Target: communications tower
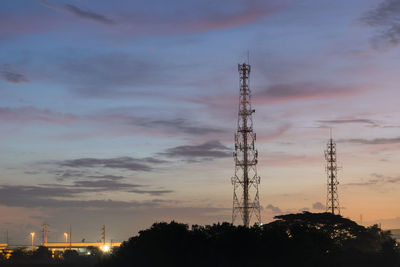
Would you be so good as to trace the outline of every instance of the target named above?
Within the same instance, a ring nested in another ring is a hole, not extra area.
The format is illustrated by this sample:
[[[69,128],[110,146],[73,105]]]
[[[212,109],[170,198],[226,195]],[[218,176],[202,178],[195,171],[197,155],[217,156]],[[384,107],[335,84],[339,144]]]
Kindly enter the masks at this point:
[[[253,120],[252,115],[255,111],[251,106],[251,92],[249,86],[249,76],[251,69],[251,65],[243,63],[238,65],[238,69],[240,76],[240,91],[237,130],[235,134],[235,152],[233,153],[235,164],[235,174],[231,179],[234,188],[233,201],[232,223],[234,223],[239,213],[242,218],[243,225],[249,227],[252,215],[254,214],[256,218],[256,223],[261,224],[261,217],[260,210],[258,186],[260,182],[260,178],[257,174],[257,161],[258,153],[255,147],[256,134],[253,131]]]
[[[337,172],[338,168],[337,166],[336,147],[336,143],[334,142],[331,134],[330,138],[327,144],[327,148],[325,151],[326,166],[327,178],[327,193],[326,208],[326,212],[329,212],[333,214],[340,214],[340,209],[338,193],[338,186],[339,182],[337,180]]]

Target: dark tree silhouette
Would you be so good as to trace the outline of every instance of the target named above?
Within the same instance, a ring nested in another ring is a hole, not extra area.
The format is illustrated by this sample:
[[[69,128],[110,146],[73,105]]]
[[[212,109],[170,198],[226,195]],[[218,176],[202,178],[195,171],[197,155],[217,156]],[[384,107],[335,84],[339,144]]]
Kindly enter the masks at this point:
[[[313,213],[305,212],[298,214],[292,214],[277,216],[275,221],[266,225],[247,228],[226,223],[203,226],[193,225],[190,230],[188,225],[174,222],[168,223],[155,223],[149,229],[140,231],[138,235],[129,239],[109,257],[101,262],[100,266],[106,267],[143,266],[149,267],[154,266],[189,266],[194,267],[215,266],[222,267],[249,266],[253,267],[264,266],[272,266],[276,267],[285,266],[326,266],[345,267],[349,266],[378,267],[399,266],[399,251],[395,242],[391,237],[389,232],[383,231],[376,226],[365,228],[346,218],[328,213]]]
[[[27,250],[28,249],[21,247],[19,247],[14,249],[12,254],[9,260],[13,262],[24,261],[30,258],[31,254],[31,252]]]
[[[43,246],[39,246],[35,251],[33,251],[31,258],[32,260],[37,261],[48,262],[52,260],[52,253],[48,248]]]
[[[67,261],[76,261],[79,257],[79,255],[77,251],[75,250],[67,249],[69,250],[65,250],[63,254],[62,254],[64,259]]]

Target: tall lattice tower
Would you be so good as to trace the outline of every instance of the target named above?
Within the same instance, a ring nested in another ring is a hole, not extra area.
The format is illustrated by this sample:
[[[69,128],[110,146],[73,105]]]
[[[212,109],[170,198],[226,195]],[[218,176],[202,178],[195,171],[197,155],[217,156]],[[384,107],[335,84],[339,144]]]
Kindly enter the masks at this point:
[[[261,223],[261,217],[260,210],[258,186],[260,182],[260,178],[257,174],[257,161],[258,153],[255,147],[256,134],[253,131],[253,120],[252,115],[255,111],[251,106],[251,94],[249,86],[249,76],[251,68],[249,64],[238,64],[238,69],[240,76],[240,92],[237,131],[235,134],[235,150],[234,154],[235,168],[235,175],[231,178],[234,189],[233,201],[232,224],[239,213],[242,218],[244,226],[249,227],[252,215],[254,214],[256,218],[256,223]]]
[[[326,212],[330,212],[333,214],[340,214],[340,209],[338,193],[338,186],[339,182],[337,180],[337,173],[338,169],[337,165],[336,148],[336,143],[333,141],[332,134],[327,144],[327,148],[325,151],[326,166],[327,178],[327,193],[326,208]]]

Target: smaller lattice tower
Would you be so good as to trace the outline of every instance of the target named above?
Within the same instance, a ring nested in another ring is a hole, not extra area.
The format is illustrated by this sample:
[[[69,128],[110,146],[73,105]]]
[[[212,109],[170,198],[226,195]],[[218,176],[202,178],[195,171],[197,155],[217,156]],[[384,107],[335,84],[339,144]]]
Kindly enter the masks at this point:
[[[326,212],[329,212],[333,214],[340,214],[340,209],[338,193],[338,185],[339,183],[337,179],[337,173],[338,169],[337,164],[336,147],[336,143],[334,142],[331,134],[330,138],[327,144],[327,147],[325,151],[326,166],[327,178],[327,193],[326,208]]]
[[[232,178],[232,183],[234,188],[233,201],[232,223],[234,223],[237,215],[241,215],[244,226],[249,227],[252,215],[256,217],[256,223],[261,223],[261,221],[258,186],[260,182],[260,178],[257,174],[257,163],[258,153],[255,147],[256,134],[253,131],[253,122],[252,115],[255,111],[251,106],[251,92],[249,86],[249,76],[251,68],[249,64],[238,64],[238,69],[240,76],[240,91],[237,130],[235,134],[235,150],[234,154],[235,168],[235,174]]]

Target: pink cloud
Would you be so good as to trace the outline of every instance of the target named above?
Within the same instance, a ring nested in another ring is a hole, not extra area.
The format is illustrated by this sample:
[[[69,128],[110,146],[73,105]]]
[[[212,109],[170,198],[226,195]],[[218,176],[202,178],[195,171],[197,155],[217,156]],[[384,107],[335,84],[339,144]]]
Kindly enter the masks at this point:
[[[286,1],[277,2],[265,0],[222,0],[211,2],[184,3],[177,6],[174,11],[159,13],[153,10],[146,10],[142,12],[132,13],[120,15],[118,19],[119,24],[117,27],[119,32],[126,34],[126,32],[142,35],[188,34],[202,32],[232,28],[251,23],[273,14],[281,10]],[[160,1],[160,5],[165,4]]]
[[[322,162],[322,156],[318,155],[294,155],[281,152],[272,152],[270,153],[266,153],[266,155],[261,157],[260,158],[261,162],[260,163],[261,166],[295,166],[310,165],[310,163],[315,163],[315,166],[319,167],[321,165],[317,165]]]
[[[308,100],[332,98],[339,98],[353,96],[369,90],[369,87],[353,86],[337,86],[308,82],[301,83],[274,84],[261,91],[260,90],[253,92],[252,102],[253,106],[285,102],[303,101]],[[224,96],[220,95],[215,97],[206,97],[194,99],[187,99],[187,101],[207,105],[209,108],[217,110],[224,110],[237,108],[239,99],[239,95],[235,96]]]
[[[206,17],[195,21],[190,22],[186,24],[180,24],[183,26],[183,30],[187,32],[201,32],[213,30],[226,29],[248,24],[256,21],[268,15],[274,14],[278,9],[278,8],[270,6],[260,3],[251,2],[247,5],[246,5],[242,12],[239,12],[235,14],[226,15],[217,12],[211,16]]]
[[[240,0],[234,1],[218,1],[212,4],[202,3],[195,5],[184,5],[180,9],[173,12],[157,14],[153,9],[141,7],[143,11],[136,11],[123,14],[121,11],[106,12],[111,14],[101,14],[86,10],[79,6],[65,5],[55,5],[45,1],[39,0],[37,4],[43,7],[39,13],[27,13],[22,15],[12,14],[2,14],[0,17],[0,33],[7,34],[26,34],[59,31],[67,28],[71,28],[79,24],[83,28],[89,26],[89,30],[93,30],[93,24],[82,22],[79,18],[102,23],[96,23],[96,26],[103,31],[123,37],[135,35],[153,35],[176,34],[184,34],[202,32],[232,28],[254,22],[264,17],[275,13],[281,9],[282,3],[277,4],[272,1],[257,1],[259,0],[245,1]],[[125,10],[134,10],[128,5]],[[112,14],[113,20],[107,17]],[[60,16],[64,18],[60,20]]]
[[[281,102],[298,101],[314,99],[333,98],[337,98],[351,96],[360,93],[361,89],[357,87],[351,86],[331,86],[322,84],[310,83],[296,83],[294,84],[275,84],[268,87],[265,91],[257,92],[254,101],[257,104],[261,104]]]
[[[17,108],[0,108],[0,121],[14,122],[17,123],[41,122],[57,124],[66,124],[80,120],[79,117],[75,115],[69,114],[60,113],[45,109],[40,109],[33,107],[19,107]]]
[[[290,123],[286,123],[282,125],[281,125],[277,128],[270,130],[262,134],[258,134],[257,137],[257,142],[261,142],[273,140],[281,136],[285,133],[291,128],[291,124]]]

